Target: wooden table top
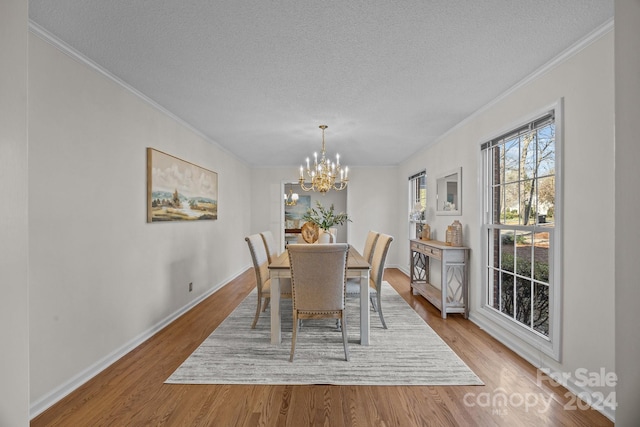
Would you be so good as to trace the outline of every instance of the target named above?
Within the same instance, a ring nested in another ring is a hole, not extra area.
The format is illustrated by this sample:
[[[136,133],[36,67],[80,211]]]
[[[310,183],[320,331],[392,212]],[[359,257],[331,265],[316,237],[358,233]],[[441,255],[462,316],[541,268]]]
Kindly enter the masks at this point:
[[[434,240],[411,239],[410,238],[410,242],[414,242],[438,248],[444,250],[467,250],[471,248],[463,246],[453,246],[445,242]]]
[[[347,270],[366,270],[370,269],[370,265],[358,251],[354,247],[350,245],[349,248],[349,255],[347,261]],[[286,250],[281,254],[268,265],[269,269],[290,269],[290,265],[288,253]]]

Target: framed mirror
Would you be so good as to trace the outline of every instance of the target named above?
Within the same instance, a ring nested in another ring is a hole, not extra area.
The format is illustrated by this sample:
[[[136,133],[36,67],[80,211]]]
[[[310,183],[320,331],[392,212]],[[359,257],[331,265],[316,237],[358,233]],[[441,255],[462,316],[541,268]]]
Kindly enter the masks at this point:
[[[461,167],[445,173],[437,177],[436,182],[437,187],[436,204],[436,215],[461,215]]]

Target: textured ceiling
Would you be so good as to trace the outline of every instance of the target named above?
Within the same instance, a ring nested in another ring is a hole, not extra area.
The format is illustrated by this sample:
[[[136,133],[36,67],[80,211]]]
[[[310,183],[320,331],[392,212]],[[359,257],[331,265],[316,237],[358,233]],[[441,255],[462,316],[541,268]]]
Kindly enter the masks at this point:
[[[253,166],[295,166],[321,147],[320,124],[327,124],[326,139],[328,155],[339,152],[343,163],[350,165],[392,165],[402,162],[613,17],[613,0],[409,0],[405,1],[361,0],[256,0],[29,0],[31,21]]]

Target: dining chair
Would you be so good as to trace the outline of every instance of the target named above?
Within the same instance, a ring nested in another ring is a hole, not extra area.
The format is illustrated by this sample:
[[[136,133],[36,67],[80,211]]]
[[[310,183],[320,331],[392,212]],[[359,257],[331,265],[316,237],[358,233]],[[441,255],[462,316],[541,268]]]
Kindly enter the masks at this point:
[[[371,259],[373,252],[375,246],[379,237],[380,233],[370,230],[367,234],[367,238],[366,238],[363,252],[363,256],[368,263],[371,263]]]
[[[267,255],[269,265],[273,260],[279,256],[278,249],[275,243],[275,240],[271,231],[265,231],[260,233],[264,244]],[[288,278],[280,278],[280,283],[281,289],[291,289],[291,280]],[[270,298],[266,298],[262,309],[263,313],[269,305]]]
[[[349,360],[346,320],[345,303],[346,273],[349,245],[345,243],[335,244],[292,244],[288,246],[292,283],[293,328],[290,361],[293,362],[299,325],[299,320],[324,318],[339,319],[342,325],[342,334],[345,357],[345,361]]]
[[[276,245],[275,240],[271,231],[265,231],[260,233],[267,253],[268,262],[271,263],[273,259],[275,259],[279,255],[277,246]]]
[[[265,311],[270,299],[271,292],[271,281],[268,268],[269,260],[267,250],[262,235],[258,233],[249,236],[245,238],[249,247],[256,276],[258,299],[256,313],[251,328],[254,329],[259,319],[260,311]],[[291,298],[291,281],[280,279],[281,298]]]
[[[375,231],[370,230],[367,234],[365,242],[364,249],[362,254],[365,260],[371,265],[371,259],[373,254],[373,250],[379,237],[379,233]],[[355,294],[359,294],[359,288],[360,278],[347,278],[347,295]]]
[[[362,255],[367,262],[371,265],[371,258],[373,254],[373,250],[379,237],[379,233],[375,231],[371,230],[367,234]],[[360,278],[347,278],[347,294],[348,296],[356,294],[359,295],[360,283]],[[374,306],[372,298],[372,306]],[[339,322],[338,323],[338,327],[340,327]]]
[[[369,295],[373,308],[378,314],[381,322],[384,329],[388,329],[382,312],[381,295],[381,291],[385,262],[389,247],[393,239],[392,236],[380,233],[377,238],[375,245],[371,254],[371,261],[370,259],[371,268],[369,282]],[[360,287],[359,280],[347,282],[347,296],[360,295]]]

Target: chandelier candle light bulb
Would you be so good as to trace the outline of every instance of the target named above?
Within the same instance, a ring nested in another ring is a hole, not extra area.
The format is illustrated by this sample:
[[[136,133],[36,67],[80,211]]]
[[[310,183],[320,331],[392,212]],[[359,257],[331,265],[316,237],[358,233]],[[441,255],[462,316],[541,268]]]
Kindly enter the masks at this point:
[[[284,197],[284,201],[286,206],[294,206],[296,205],[299,198],[299,196],[297,193],[293,193],[291,188],[290,190],[289,188],[289,192],[288,196],[285,192]]]
[[[314,165],[311,169],[309,158],[305,158],[307,166],[306,171],[307,177],[310,181],[310,186],[305,185],[305,177],[303,165],[300,168],[300,174],[299,181],[301,188],[305,191],[316,191],[324,194],[332,189],[339,191],[347,187],[348,181],[348,167],[342,168],[340,164],[340,156],[336,153],[336,161],[333,162],[326,159],[324,132],[328,126],[324,125],[319,125],[322,130],[322,149],[319,162],[318,159],[318,153],[314,151]]]

